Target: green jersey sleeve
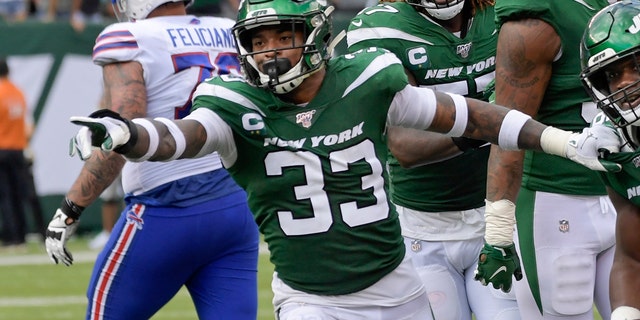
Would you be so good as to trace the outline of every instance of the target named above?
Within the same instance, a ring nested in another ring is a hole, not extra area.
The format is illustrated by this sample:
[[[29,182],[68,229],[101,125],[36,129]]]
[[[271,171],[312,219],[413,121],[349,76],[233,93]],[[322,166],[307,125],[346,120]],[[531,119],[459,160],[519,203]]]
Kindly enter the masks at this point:
[[[640,166],[640,151],[636,150],[635,152],[624,152],[608,154],[604,159],[621,164],[623,167],[620,173],[601,173],[605,183],[621,196],[628,199],[637,206],[640,206],[640,169],[637,168]]]

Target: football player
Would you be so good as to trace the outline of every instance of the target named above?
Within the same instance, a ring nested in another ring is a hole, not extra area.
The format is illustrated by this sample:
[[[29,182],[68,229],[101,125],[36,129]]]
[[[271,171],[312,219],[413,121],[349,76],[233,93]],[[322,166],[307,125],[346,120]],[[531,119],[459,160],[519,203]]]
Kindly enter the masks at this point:
[[[521,113],[481,101],[410,85],[401,62],[391,53],[382,49],[370,48],[330,59],[333,43],[330,33],[332,7],[323,0],[243,0],[234,30],[245,78],[226,75],[204,81],[194,93],[193,112],[182,120],[137,119],[129,121],[112,112],[72,118],[73,122],[83,126],[73,140],[74,150],[84,159],[91,156],[92,146],[121,153],[133,161],[159,161],[204,156],[217,151],[229,172],[246,191],[251,209],[267,244],[275,270],[272,283],[274,309],[279,319],[433,319],[425,289],[404,247],[397,214],[389,199],[385,164],[388,151],[384,135],[387,125],[433,130],[451,136],[464,136],[498,143],[505,148],[533,148],[568,157],[598,170],[617,169],[617,164],[599,162],[597,158],[599,148],[618,149],[619,139],[615,131],[608,127],[588,128],[580,134],[545,126]],[[590,139],[590,130],[603,131],[599,140]]]
[[[488,164],[485,246],[481,252],[477,280],[508,290],[512,287],[512,275],[517,280],[526,278],[514,286],[522,319],[592,319],[594,303],[602,315],[610,314],[608,298],[608,277],[612,263],[615,240],[615,211],[598,174],[563,158],[535,151],[517,152],[492,146]],[[514,0],[496,2],[495,9],[499,30],[496,58],[496,103],[534,116],[540,122],[575,132],[587,127],[597,112],[597,108],[586,93],[579,79],[580,70],[579,48],[582,34],[590,18],[609,3],[605,0],[567,1],[545,0],[537,1]],[[522,269],[514,247],[514,225],[517,219],[516,245],[522,258]]]
[[[452,138],[430,132],[393,127],[388,129],[390,153],[389,163],[391,199],[398,212],[406,247],[427,289],[436,318],[470,320],[472,312],[478,320],[519,319],[514,293],[505,293],[492,287],[486,287],[473,280],[479,252],[484,244],[484,206],[489,144],[483,141],[456,137]],[[350,23],[347,38],[349,50],[353,51],[375,46],[390,50],[401,60],[412,84],[480,99],[487,100],[491,92],[488,88],[494,76],[497,35],[495,28],[493,1],[483,0],[455,0],[440,2],[429,0],[407,0],[406,3],[381,4],[360,12]],[[429,158],[445,160],[428,162]]]
[[[581,55],[583,70],[582,77],[583,83],[597,105],[607,117],[601,115],[594,120],[618,127],[627,144],[621,153],[610,154],[608,158],[619,162],[624,166],[621,173],[603,175],[608,193],[617,211],[616,236],[616,247],[610,279],[610,300],[613,310],[610,320],[640,319],[640,296],[637,291],[640,286],[640,233],[640,200],[638,190],[640,179],[638,164],[640,150],[640,74],[640,1],[626,1],[616,3],[605,8],[592,18],[582,40]]]
[[[201,158],[168,162],[127,162],[116,152],[96,152],[94,157],[88,160],[49,224],[46,241],[47,251],[54,262],[71,265],[73,259],[65,244],[77,228],[82,209],[92,203],[122,170],[122,182],[126,197],[126,206],[114,227],[108,241],[96,260],[87,293],[89,302],[86,314],[86,319],[149,319],[185,285],[195,306],[199,319],[255,319],[257,315],[257,263],[259,232],[247,205],[246,195],[223,168],[219,156],[213,152]],[[98,36],[93,52],[93,62],[102,67],[104,83],[104,106],[129,118],[143,117],[180,120],[190,112],[192,92],[203,79],[239,71],[240,67],[231,30],[234,23],[232,19],[186,15],[185,8],[192,1],[172,0],[116,0],[113,7],[122,22],[107,26]]]

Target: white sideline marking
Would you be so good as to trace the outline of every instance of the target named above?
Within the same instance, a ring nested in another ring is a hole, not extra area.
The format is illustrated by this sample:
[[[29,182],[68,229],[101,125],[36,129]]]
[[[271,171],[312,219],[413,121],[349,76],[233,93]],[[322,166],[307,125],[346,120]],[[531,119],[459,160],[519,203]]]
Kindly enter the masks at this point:
[[[0,266],[32,265],[50,264],[54,265],[43,248],[43,253],[41,254],[15,255],[0,256]],[[78,252],[72,252],[74,260],[74,263],[83,263],[95,261],[99,251],[80,251]],[[267,254],[268,252],[267,245],[264,243],[260,243],[259,250],[260,254]]]
[[[56,297],[22,297],[0,298],[0,307],[32,307],[58,305],[63,305],[78,304],[83,305],[87,303],[87,298],[84,296],[60,296]]]
[[[49,258],[46,252],[41,253],[43,254],[16,255],[4,256],[0,256],[0,266],[32,265],[49,264],[54,264]],[[72,253],[74,259],[74,263],[92,262],[96,259],[98,252],[96,251],[82,251],[78,252]]]

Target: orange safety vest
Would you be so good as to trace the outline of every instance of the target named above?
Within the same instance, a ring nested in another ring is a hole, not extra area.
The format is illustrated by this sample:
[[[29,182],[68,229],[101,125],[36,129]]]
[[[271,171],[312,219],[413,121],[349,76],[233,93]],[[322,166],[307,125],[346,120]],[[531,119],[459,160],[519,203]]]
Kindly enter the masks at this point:
[[[7,79],[0,79],[0,150],[24,150],[28,143],[25,129],[26,125],[26,115],[28,111],[25,97],[21,90]]]

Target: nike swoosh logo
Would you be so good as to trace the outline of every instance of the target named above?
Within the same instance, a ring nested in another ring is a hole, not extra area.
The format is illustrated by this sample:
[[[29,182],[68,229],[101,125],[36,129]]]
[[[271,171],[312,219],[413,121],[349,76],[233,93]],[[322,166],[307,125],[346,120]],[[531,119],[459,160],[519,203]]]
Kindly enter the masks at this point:
[[[351,22],[354,26],[359,27],[363,26],[362,25],[362,20],[360,19],[356,20],[354,20]]]
[[[502,266],[496,270],[491,276],[489,279],[490,280],[491,280],[497,275],[501,272],[506,272],[507,270],[508,269],[504,266]]]

